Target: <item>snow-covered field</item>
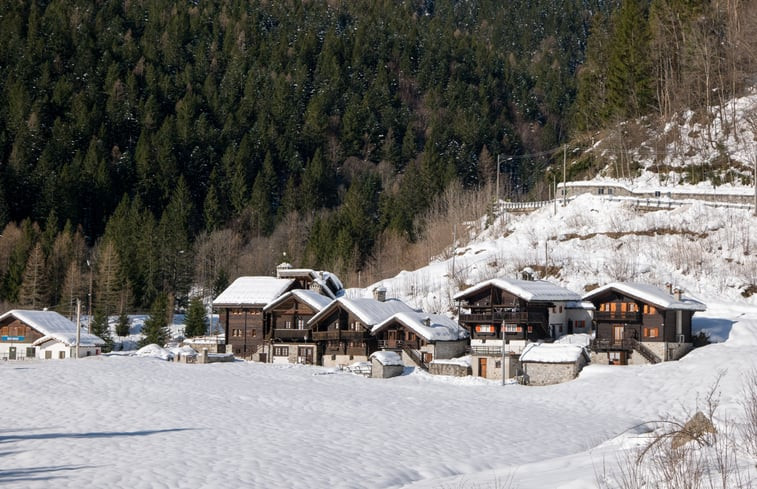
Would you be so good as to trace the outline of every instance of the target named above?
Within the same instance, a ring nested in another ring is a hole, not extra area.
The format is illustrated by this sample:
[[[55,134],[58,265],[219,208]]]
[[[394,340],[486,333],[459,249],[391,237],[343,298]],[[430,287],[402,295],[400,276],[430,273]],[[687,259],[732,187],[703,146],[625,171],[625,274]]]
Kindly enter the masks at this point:
[[[514,479],[513,488],[579,488],[596,486],[595,472],[606,460],[613,464],[628,437],[637,436],[631,428],[646,420],[691,414],[721,370],[727,369],[720,384],[721,416],[740,417],[738,402],[744,373],[757,364],[757,306],[710,303],[708,312],[696,315],[696,327],[716,330],[726,341],[696,350],[680,361],[644,367],[588,366],[574,382],[548,387],[504,386],[480,379],[435,377],[415,372],[390,380],[371,379],[323,368],[249,363],[187,365],[147,358],[117,355],[66,361],[7,362],[0,365],[4,394],[0,399],[1,486],[12,488],[71,487],[178,488],[193,487],[318,488],[381,488],[494,487],[490,481]]]

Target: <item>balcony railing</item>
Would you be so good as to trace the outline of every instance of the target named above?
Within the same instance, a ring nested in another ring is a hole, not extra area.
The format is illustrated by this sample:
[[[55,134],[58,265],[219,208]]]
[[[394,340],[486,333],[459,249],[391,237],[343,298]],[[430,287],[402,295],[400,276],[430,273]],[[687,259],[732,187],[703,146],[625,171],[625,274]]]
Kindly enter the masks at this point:
[[[328,330],[330,331],[312,332],[312,337],[315,341],[338,340],[361,340],[367,337],[368,335],[367,331],[336,330]]]
[[[378,340],[378,347],[381,349],[393,349],[400,350],[406,347],[412,349],[420,349],[420,341],[416,340],[412,341],[398,340]]]
[[[495,311],[487,313],[459,314],[460,322],[474,323],[493,324],[505,322],[508,323],[526,323],[530,321],[539,321],[543,320],[543,315],[535,315],[533,314],[529,316],[528,312],[516,312]]]
[[[285,329],[275,329],[273,336],[278,339],[285,340],[306,340],[311,330],[301,329]]]
[[[641,322],[642,318],[642,314],[639,312],[601,311],[595,311],[594,315],[594,319],[598,321],[609,321],[632,322]]]
[[[632,351],[637,340],[627,338],[622,340],[606,339],[594,339],[591,344],[591,349],[595,351]]]

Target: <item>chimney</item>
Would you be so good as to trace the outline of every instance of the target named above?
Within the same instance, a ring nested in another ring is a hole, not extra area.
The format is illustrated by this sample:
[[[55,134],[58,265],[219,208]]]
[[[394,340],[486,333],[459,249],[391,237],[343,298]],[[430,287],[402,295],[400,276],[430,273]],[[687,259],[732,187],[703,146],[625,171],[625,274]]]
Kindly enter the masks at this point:
[[[379,286],[373,289],[373,296],[375,300],[381,302],[385,302],[386,298],[386,292],[387,292],[386,288],[382,286]]]
[[[679,287],[675,287],[673,290],[673,293],[677,301],[681,301],[683,291],[684,290]]]
[[[673,294],[672,285],[672,283],[671,282],[667,282],[666,281],[665,286],[667,290],[668,294]]]
[[[422,319],[423,323],[426,327],[430,327],[431,325],[431,321],[430,317],[426,316]]]
[[[277,266],[276,269],[276,274],[277,278],[281,278],[282,277],[282,273],[283,271],[292,269],[292,265],[286,262],[283,262]]]

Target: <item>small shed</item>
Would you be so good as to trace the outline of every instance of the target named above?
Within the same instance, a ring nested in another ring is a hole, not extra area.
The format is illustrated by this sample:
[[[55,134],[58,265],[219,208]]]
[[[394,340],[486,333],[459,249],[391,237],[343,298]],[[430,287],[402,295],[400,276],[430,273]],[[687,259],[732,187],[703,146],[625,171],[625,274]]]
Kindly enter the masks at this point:
[[[519,357],[523,370],[523,384],[542,386],[566,382],[575,378],[584,366],[588,363],[590,358],[585,348],[575,344],[565,344],[534,343],[527,345]]]
[[[370,355],[371,365],[372,363],[371,378],[389,378],[398,376],[402,374],[404,370],[404,365],[401,357],[398,353],[391,351],[377,351]]]

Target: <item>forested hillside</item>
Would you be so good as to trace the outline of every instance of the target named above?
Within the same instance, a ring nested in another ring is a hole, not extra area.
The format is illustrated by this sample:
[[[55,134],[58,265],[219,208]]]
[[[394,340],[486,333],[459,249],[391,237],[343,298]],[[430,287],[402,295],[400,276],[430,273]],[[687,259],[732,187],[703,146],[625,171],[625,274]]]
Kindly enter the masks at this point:
[[[483,215],[502,154],[502,190],[514,196],[534,190],[552,152],[575,132],[641,114],[668,113],[698,97],[698,105],[740,90],[746,77],[735,45],[746,37],[749,2],[723,6],[684,1],[624,2],[599,0],[473,1],[206,1],[130,0],[115,2],[52,0],[0,3],[0,227],[0,301],[34,307],[57,306],[68,313],[72,298],[94,293],[95,307],[111,313],[130,307],[145,308],[161,292],[186,298],[191,284],[215,291],[237,274],[268,274],[283,258],[299,266],[331,268],[351,280],[370,269],[382,271],[382,256],[396,259],[427,239],[425,258],[441,244],[437,236],[428,244],[430,223],[449,223],[448,213]],[[707,79],[696,78],[700,91],[689,95],[675,83],[694,83],[685,67],[692,48],[715,49],[695,58],[708,61]],[[697,32],[706,34],[707,43],[691,44]],[[487,189],[463,200],[468,189]],[[741,18],[738,34],[731,27]]]

